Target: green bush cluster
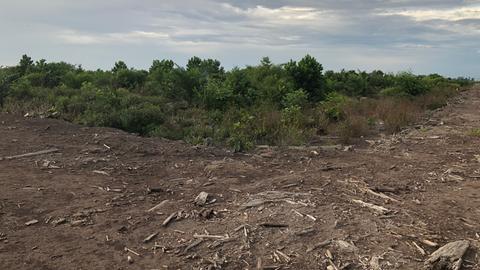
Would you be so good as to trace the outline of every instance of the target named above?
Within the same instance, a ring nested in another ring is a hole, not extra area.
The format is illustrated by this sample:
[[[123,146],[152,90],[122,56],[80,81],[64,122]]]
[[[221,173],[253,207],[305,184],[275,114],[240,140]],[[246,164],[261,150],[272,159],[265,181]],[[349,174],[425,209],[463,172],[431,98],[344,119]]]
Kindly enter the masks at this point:
[[[413,100],[424,99],[425,109],[435,109],[445,104],[445,98],[453,94],[455,89],[469,85],[474,81],[467,78],[450,79],[437,75],[419,76],[406,72],[391,74],[375,71],[369,73],[357,71],[324,72],[321,64],[309,54],[300,60],[278,65],[274,64],[267,58],[263,58],[258,65],[226,71],[217,60],[192,57],[184,68],[169,60],[154,60],[148,71],[131,68],[123,61],[116,62],[111,70],[88,70],[64,62],[50,63],[44,60],[34,61],[24,54],[17,66],[0,68],[0,105],[4,111],[19,112],[53,113],[66,120],[92,126],[109,126],[148,136],[159,136],[172,139],[182,139],[194,144],[211,144],[226,145],[237,151],[247,150],[258,144],[290,145],[306,143],[313,136],[327,131],[327,125],[335,124],[346,134],[362,134],[366,125],[373,126],[376,118],[372,116],[365,121],[352,119],[351,107],[360,105],[359,98],[368,97],[370,101],[391,98]]]

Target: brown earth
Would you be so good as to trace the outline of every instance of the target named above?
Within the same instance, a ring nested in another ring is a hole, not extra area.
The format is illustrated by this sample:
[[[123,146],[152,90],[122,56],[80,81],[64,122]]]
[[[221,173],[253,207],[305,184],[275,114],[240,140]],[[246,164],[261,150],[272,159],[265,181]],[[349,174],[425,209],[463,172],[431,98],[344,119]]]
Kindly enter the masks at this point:
[[[468,134],[473,128],[480,128],[480,91],[479,87],[462,93],[446,107],[427,116],[423,123],[394,136],[382,136],[350,149],[330,147],[312,147],[281,149],[263,147],[250,154],[235,154],[224,150],[205,147],[193,147],[183,143],[151,138],[143,138],[113,129],[84,127],[52,119],[36,119],[0,114],[0,158],[53,148],[60,149],[55,153],[0,161],[0,269],[309,269],[324,269],[333,263],[337,269],[375,269],[377,260],[381,269],[421,269],[428,255],[437,249],[430,241],[441,245],[458,240],[470,240],[471,246],[462,269],[480,269],[477,253],[480,238],[480,138]],[[202,191],[209,192],[208,205],[198,206],[194,204],[195,197]],[[386,208],[383,213],[361,205],[354,199]],[[177,216],[166,226],[161,225],[173,212]],[[146,211],[164,200],[169,200],[153,212]],[[154,233],[159,233],[148,242],[143,240]],[[321,247],[317,244],[331,240]]]

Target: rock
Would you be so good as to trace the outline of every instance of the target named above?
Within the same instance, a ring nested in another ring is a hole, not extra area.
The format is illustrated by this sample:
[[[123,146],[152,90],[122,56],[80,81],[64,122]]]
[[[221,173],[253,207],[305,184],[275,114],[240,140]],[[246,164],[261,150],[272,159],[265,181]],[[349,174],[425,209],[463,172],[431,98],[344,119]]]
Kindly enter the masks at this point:
[[[210,196],[211,195],[205,192],[201,192],[195,199],[195,205],[199,206],[203,206],[207,204]]]
[[[463,257],[467,251],[470,246],[470,242],[465,240],[448,243],[431,254],[427,261],[425,263],[425,269],[432,270],[460,270],[462,266],[463,261]]]
[[[127,260],[130,264],[134,263],[134,261],[132,257],[131,256],[127,256]]]
[[[341,250],[345,252],[352,253],[358,251],[358,248],[354,245],[353,244],[346,241],[341,240],[337,240],[336,242],[335,240],[335,245]]]

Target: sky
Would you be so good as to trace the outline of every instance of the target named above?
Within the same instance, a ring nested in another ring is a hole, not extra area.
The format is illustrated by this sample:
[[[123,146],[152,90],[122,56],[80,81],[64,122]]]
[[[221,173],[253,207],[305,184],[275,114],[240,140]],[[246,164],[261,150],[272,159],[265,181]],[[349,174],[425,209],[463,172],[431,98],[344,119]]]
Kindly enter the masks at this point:
[[[0,65],[15,65],[24,53],[37,60],[43,58],[49,61],[64,61],[91,69],[110,69],[115,61],[122,60],[132,67],[148,68],[154,59],[171,59],[180,65],[185,65],[188,59],[193,56],[218,59],[227,69],[236,66],[255,65],[266,55],[275,63],[281,63],[302,58],[306,53],[314,56],[328,70],[352,69],[369,71],[379,69],[389,72],[410,71],[420,74],[437,73],[451,77],[464,76],[480,78],[480,0],[323,0],[111,0],[107,1],[91,0],[0,0]]]

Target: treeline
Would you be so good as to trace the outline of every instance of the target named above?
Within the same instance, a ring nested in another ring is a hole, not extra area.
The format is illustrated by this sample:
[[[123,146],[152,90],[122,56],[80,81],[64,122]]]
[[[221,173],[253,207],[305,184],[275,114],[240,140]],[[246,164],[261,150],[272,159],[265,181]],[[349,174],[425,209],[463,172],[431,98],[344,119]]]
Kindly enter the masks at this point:
[[[251,148],[256,144],[286,145],[307,143],[318,135],[327,134],[337,135],[344,140],[365,135],[380,128],[393,133],[412,121],[415,116],[409,114],[425,109],[434,109],[444,105],[447,98],[459,89],[474,82],[471,78],[445,78],[439,75],[417,76],[407,72],[393,74],[375,71],[369,73],[357,71],[324,72],[322,65],[313,57],[308,55],[300,60],[278,65],[264,57],[258,65],[225,70],[217,60],[192,57],[184,68],[169,60],[154,60],[148,71],[130,68],[122,61],[117,62],[111,70],[85,70],[81,67],[63,62],[49,63],[44,60],[34,61],[24,54],[17,66],[0,68],[0,104],[3,111],[54,116],[85,125],[114,127],[143,135],[185,140],[194,144],[202,143],[227,145],[239,151]]]

